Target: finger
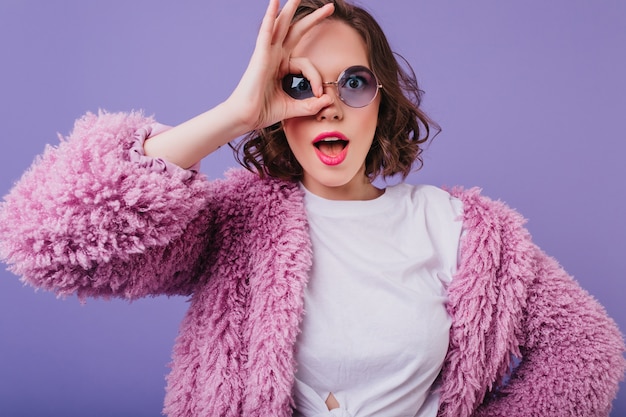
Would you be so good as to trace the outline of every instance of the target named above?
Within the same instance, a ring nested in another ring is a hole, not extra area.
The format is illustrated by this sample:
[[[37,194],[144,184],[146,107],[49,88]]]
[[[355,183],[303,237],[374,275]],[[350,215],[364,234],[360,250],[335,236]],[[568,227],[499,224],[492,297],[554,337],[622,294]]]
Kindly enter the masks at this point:
[[[294,15],[300,3],[300,0],[289,0],[285,5],[278,15],[275,19],[274,30],[272,41],[272,45],[278,44],[283,42],[289,31],[290,26]]]
[[[334,11],[334,3],[328,3],[323,6],[312,13],[304,17],[300,20],[292,25],[284,40],[283,45],[286,50],[292,50],[303,36],[312,28],[331,15]]]
[[[324,94],[320,97],[315,97],[302,100],[291,99],[292,101],[289,106],[287,112],[285,119],[297,117],[313,116],[320,112],[324,108],[334,104],[334,98],[328,94]]]
[[[276,17],[279,7],[279,0],[270,0],[267,7],[265,14],[263,18],[257,39],[257,45],[269,45],[272,39],[274,32],[274,28]]]
[[[303,57],[291,58],[288,62],[287,72],[282,75],[291,74],[301,74],[308,79],[312,89],[316,97],[320,97],[323,93],[322,78],[317,68],[313,65],[309,59]]]

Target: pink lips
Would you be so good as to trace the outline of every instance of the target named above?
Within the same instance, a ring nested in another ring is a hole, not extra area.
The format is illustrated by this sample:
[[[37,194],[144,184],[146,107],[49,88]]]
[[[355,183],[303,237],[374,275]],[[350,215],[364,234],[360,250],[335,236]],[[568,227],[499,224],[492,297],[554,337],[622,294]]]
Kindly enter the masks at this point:
[[[314,146],[316,154],[322,163],[326,165],[333,166],[340,164],[346,159],[349,143],[348,139],[344,135],[339,132],[324,132],[316,137],[313,141],[313,145],[319,142],[326,141],[330,138],[341,140],[346,142],[346,144],[342,150],[338,154],[334,155],[329,155],[324,153],[316,146]]]

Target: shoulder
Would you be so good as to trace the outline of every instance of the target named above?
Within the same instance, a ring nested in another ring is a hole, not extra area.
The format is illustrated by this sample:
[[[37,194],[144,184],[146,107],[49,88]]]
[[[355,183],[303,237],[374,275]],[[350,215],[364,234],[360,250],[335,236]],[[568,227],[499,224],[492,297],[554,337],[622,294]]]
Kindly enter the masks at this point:
[[[465,190],[461,188],[455,188],[450,191],[452,195],[461,200],[463,204],[463,234],[461,245],[459,272],[455,279],[460,286],[450,292],[455,293],[451,298],[458,302],[458,290],[462,287],[461,283],[483,281],[481,285],[487,288],[497,285],[503,288],[506,284],[523,282],[528,285],[533,279],[538,253],[537,248],[532,241],[532,237],[525,226],[526,220],[522,215],[502,201],[492,199],[481,194],[481,190],[477,188]],[[462,294],[468,288],[460,290]]]
[[[400,183],[386,188],[397,195],[407,196],[418,199],[420,198],[425,199],[448,199],[452,197],[450,192],[436,186],[427,184],[418,184]]]
[[[447,191],[434,185],[422,184],[416,184],[401,183],[386,188],[387,190],[395,199],[410,199],[416,202],[447,202],[451,200],[457,200],[457,198],[453,196]]]
[[[271,217],[291,212],[295,215],[304,214],[303,193],[297,183],[273,178],[261,178],[256,174],[241,168],[233,168],[225,173],[223,178],[209,181],[209,193],[210,205],[221,207],[222,211],[235,215],[239,214],[252,217]]]
[[[524,235],[528,234],[525,227],[526,219],[518,212],[503,201],[493,199],[482,194],[482,190],[476,187],[468,189],[464,189],[460,187],[455,187],[450,190],[450,194],[461,201],[463,206],[463,217],[465,229],[478,228],[490,229],[495,232],[509,232],[520,233]]]
[[[297,183],[273,178],[262,178],[258,175],[242,168],[234,168],[229,170],[225,173],[224,178],[212,181],[212,187],[232,196],[237,199],[245,199],[253,203],[260,203],[284,200],[301,199],[303,194]]]
[[[422,184],[413,184],[401,183],[387,188],[390,197],[400,204],[403,202],[410,205],[415,210],[422,210],[433,215],[441,214],[444,215],[452,215],[454,219],[460,217],[463,212],[463,201],[444,189],[432,185]]]

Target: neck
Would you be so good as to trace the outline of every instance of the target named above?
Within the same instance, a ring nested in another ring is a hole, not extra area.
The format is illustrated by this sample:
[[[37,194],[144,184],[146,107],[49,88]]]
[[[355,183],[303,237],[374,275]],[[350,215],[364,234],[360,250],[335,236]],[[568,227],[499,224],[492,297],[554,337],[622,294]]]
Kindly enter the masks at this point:
[[[330,200],[372,200],[381,196],[385,191],[376,187],[372,184],[367,177],[364,177],[364,182],[354,183],[354,181],[340,186],[330,187],[321,187],[310,184],[305,180],[301,182],[307,190],[320,197]]]

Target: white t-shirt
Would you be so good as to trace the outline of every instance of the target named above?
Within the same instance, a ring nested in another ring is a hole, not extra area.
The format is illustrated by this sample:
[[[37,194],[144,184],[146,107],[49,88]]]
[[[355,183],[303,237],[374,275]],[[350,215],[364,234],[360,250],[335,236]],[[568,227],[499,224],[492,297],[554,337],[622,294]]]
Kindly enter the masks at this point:
[[[314,417],[331,416],[355,417],[378,416],[434,417],[437,413],[438,396],[430,390],[441,369],[449,341],[450,319],[445,309],[446,289],[456,271],[462,223],[462,203],[437,187],[402,184],[387,188],[380,198],[367,201],[334,201],[321,198],[305,190],[305,206],[308,214],[313,250],[313,265],[309,282],[305,291],[305,312],[296,346],[297,371],[295,389],[296,416]],[[329,411],[325,403],[330,392],[340,404],[340,409]]]

